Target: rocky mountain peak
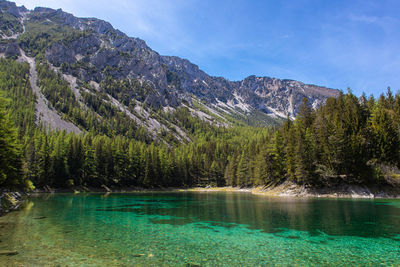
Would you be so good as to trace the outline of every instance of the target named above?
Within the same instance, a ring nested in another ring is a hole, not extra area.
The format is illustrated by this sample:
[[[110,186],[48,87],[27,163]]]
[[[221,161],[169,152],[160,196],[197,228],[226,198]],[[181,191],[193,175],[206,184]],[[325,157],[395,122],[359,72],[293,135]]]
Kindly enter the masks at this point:
[[[18,7],[14,2],[4,1],[0,1],[0,8],[1,12],[6,12],[14,16],[15,17],[20,17],[23,13],[28,11],[24,6]]]
[[[136,91],[132,88],[124,88],[122,94],[132,102],[138,102],[157,108],[175,107],[185,104],[193,105],[192,99],[196,98],[221,116],[225,114],[247,116],[256,112],[264,116],[277,117],[295,116],[304,97],[308,98],[313,107],[319,106],[328,97],[336,96],[339,91],[314,85],[308,85],[298,81],[290,80],[282,80],[274,78],[250,76],[241,81],[230,81],[222,77],[214,77],[202,71],[199,67],[188,60],[173,56],[162,56],[147,46],[144,40],[130,37],[115,28],[108,22],[94,18],[78,18],[60,9],[56,10],[49,8],[38,7],[29,12],[25,7],[17,7],[14,2],[0,1],[0,9],[16,18],[2,17],[4,27],[0,31],[3,41],[0,45],[0,54],[7,56],[19,56],[19,48],[32,57],[42,53],[49,64],[62,74],[71,76],[77,79],[78,83],[83,85],[94,84],[100,89],[106,79],[111,79],[118,81],[134,81],[143,86],[147,90]]]

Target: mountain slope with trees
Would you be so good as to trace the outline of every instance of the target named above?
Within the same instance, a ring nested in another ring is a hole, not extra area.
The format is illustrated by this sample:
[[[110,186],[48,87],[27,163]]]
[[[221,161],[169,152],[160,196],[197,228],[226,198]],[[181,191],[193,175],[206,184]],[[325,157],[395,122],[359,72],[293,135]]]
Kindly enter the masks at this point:
[[[167,134],[178,141],[187,140],[187,136],[179,128],[169,122],[167,113],[183,106],[188,107],[192,114],[211,124],[222,125],[234,125],[240,123],[256,126],[277,125],[287,116],[293,117],[297,114],[302,98],[307,97],[314,107],[321,105],[327,97],[336,96],[338,91],[319,86],[303,84],[297,81],[251,76],[241,81],[232,82],[221,77],[212,77],[187,60],[176,57],[162,56],[148,47],[144,41],[137,38],[131,38],[114,28],[107,22],[93,18],[77,18],[60,10],[39,7],[32,10],[16,6],[13,2],[1,1],[0,6],[1,11],[0,54],[6,57],[27,61],[40,60],[40,64],[32,65],[31,72],[34,66],[40,67],[38,71],[44,71],[43,67],[57,74],[45,77],[53,79],[51,86],[57,84],[56,88],[60,90],[64,86],[62,97],[74,93],[73,106],[65,108],[65,103],[55,103],[58,94],[51,93],[44,87],[43,83],[39,84],[50,104],[68,122],[73,123],[82,130],[87,131],[89,126],[81,120],[82,112],[77,110],[97,109],[99,102],[108,102],[106,107],[93,111],[105,119],[118,113],[118,120],[130,120],[144,131],[148,131],[152,140],[163,140],[159,133]],[[71,130],[71,128],[60,124],[54,128]],[[46,124],[51,125],[55,122],[42,120]],[[116,111],[103,113],[104,109]]]
[[[26,63],[18,63],[12,60],[0,59],[0,89],[3,96],[3,109],[1,134],[3,154],[2,165],[11,167],[3,168],[1,186],[33,184],[38,187],[48,186],[57,187],[90,186],[128,187],[133,186],[150,188],[161,187],[226,186],[250,187],[278,185],[286,181],[310,187],[328,187],[341,184],[380,185],[399,186],[400,120],[400,94],[393,95],[390,90],[377,100],[363,96],[359,98],[350,93],[340,94],[338,98],[329,98],[324,106],[314,110],[305,98],[295,121],[289,119],[280,127],[225,127],[211,126],[192,116],[188,108],[183,108],[173,117],[181,127],[192,133],[193,142],[173,145],[149,143],[118,133],[107,135],[94,131],[77,134],[50,130],[35,125],[34,107],[35,99],[28,81],[29,69]]]
[[[400,181],[400,93],[394,94],[389,90],[377,99],[362,96],[358,98],[351,93],[344,94],[337,91],[293,81],[256,77],[252,76],[240,82],[231,82],[221,78],[208,76],[188,61],[174,57],[162,57],[147,47],[141,39],[129,38],[111,27],[108,23],[95,19],[79,19],[59,10],[40,8],[30,11],[6,1],[2,1],[0,56],[0,187],[41,188],[47,186],[60,188],[85,186],[98,187],[105,186],[119,188],[134,187],[157,188],[163,187],[232,186],[238,187],[275,186],[287,182],[312,188],[332,187],[342,184],[373,185],[387,185],[398,188]],[[38,98],[44,99],[48,110],[55,113],[65,122],[74,124],[80,130],[74,132],[51,126],[43,117],[38,106]],[[37,73],[36,84],[41,91],[34,93],[32,86],[32,73]],[[283,123],[269,114],[267,110],[288,118]]]

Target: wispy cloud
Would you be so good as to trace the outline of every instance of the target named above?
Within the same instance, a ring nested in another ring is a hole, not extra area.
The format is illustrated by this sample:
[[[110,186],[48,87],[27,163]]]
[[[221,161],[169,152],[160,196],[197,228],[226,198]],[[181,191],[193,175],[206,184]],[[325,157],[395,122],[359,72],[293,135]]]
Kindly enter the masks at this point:
[[[354,14],[350,14],[349,17],[349,19],[356,22],[371,23],[377,23],[375,22],[379,21],[378,17],[374,16],[358,15]]]

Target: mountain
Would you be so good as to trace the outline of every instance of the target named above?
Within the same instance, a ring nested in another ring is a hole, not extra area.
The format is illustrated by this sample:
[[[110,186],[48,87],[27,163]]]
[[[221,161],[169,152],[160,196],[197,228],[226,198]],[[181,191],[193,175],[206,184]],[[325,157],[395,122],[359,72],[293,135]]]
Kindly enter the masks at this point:
[[[33,11],[6,1],[0,1],[0,188],[18,186],[32,190],[36,186],[51,191],[50,187],[83,190],[89,186],[97,188],[157,187],[230,186],[234,187],[277,186],[292,191],[293,185],[302,192],[307,188],[345,188],[349,185],[373,185],[380,194],[385,191],[378,186],[387,185],[397,191],[400,184],[400,94],[393,95],[390,89],[377,100],[363,96],[359,98],[350,93],[342,94],[335,90],[290,80],[251,76],[241,81],[233,82],[223,78],[209,76],[187,60],[176,57],[162,56],[148,47],[143,40],[128,37],[104,21],[90,18],[77,18],[60,10],[37,8]],[[251,127],[280,124],[276,127]],[[283,120],[298,115],[295,120]],[[67,131],[52,131],[60,128]]]
[[[210,76],[188,60],[172,56],[162,56],[147,46],[143,40],[129,37],[120,31],[113,28],[110,23],[94,18],[78,18],[61,10],[38,7],[31,11],[12,2],[0,1],[0,56],[29,63],[31,86],[37,96],[36,112],[37,122],[51,127],[76,132],[88,130],[92,127],[85,118],[96,117],[100,127],[102,122],[117,112],[123,113],[117,121],[130,120],[135,127],[142,127],[153,140],[166,133],[179,141],[190,140],[184,128],[167,114],[181,112],[183,108],[202,120],[217,126],[228,126],[239,122],[254,125],[262,125],[275,124],[287,116],[293,117],[297,114],[303,98],[307,98],[315,109],[329,97],[336,97],[340,91],[319,86],[305,84],[299,81],[251,76],[241,81],[230,81],[224,78]]]

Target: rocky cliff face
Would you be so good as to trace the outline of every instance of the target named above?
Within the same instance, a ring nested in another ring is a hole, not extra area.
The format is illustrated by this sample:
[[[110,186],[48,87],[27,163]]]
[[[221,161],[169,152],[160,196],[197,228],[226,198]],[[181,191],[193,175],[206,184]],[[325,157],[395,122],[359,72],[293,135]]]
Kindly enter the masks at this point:
[[[183,105],[187,105],[195,110],[192,102],[193,98],[202,103],[213,112],[221,116],[225,114],[240,114],[245,117],[254,112],[262,113],[266,116],[278,117],[295,116],[303,98],[307,97],[315,108],[324,102],[327,97],[335,97],[339,91],[313,85],[308,85],[297,81],[251,76],[241,81],[232,82],[221,77],[213,77],[200,70],[198,66],[185,59],[168,56],[162,56],[148,47],[143,40],[129,37],[112,27],[110,23],[94,18],[77,18],[61,10],[55,10],[47,8],[36,8],[30,11],[23,7],[17,7],[13,2],[1,1],[0,6],[1,11],[0,44],[0,55],[14,57],[22,56],[19,52],[20,47],[30,58],[42,53],[54,69],[62,74],[76,78],[82,90],[91,85],[94,89],[102,91],[101,86],[105,79],[110,78],[116,80],[135,80],[148,89],[141,93],[131,92],[129,88],[124,88],[126,95],[130,96],[130,101],[142,103],[157,108],[173,108]]]

